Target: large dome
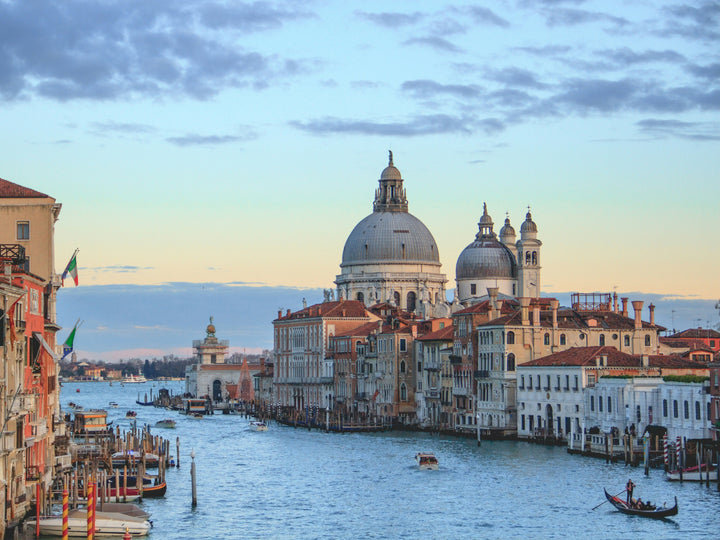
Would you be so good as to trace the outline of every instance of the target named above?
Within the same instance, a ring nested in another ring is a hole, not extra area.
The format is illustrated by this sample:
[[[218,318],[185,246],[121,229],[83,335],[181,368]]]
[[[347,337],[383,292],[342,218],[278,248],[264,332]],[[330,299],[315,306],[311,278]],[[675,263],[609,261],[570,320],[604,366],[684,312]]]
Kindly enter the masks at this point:
[[[517,273],[513,254],[507,247],[494,238],[478,238],[461,252],[456,265],[456,279],[511,278],[515,278]]]
[[[421,221],[411,214],[406,212],[379,212],[375,211],[358,223],[350,234],[344,246],[341,267],[349,265],[381,262],[386,263],[428,263],[439,264],[439,256],[436,242],[428,229]]]

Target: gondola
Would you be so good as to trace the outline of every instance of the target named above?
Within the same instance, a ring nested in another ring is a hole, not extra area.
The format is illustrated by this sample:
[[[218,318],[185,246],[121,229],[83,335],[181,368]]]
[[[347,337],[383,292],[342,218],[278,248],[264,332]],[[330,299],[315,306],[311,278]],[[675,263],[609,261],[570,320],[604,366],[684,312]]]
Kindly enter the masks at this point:
[[[607,500],[618,510],[623,513],[631,515],[637,515],[643,517],[647,517],[656,519],[660,519],[676,515],[678,512],[677,498],[675,496],[675,504],[669,508],[665,507],[649,509],[638,509],[630,507],[625,501],[616,496],[609,494],[606,489],[604,489]]]

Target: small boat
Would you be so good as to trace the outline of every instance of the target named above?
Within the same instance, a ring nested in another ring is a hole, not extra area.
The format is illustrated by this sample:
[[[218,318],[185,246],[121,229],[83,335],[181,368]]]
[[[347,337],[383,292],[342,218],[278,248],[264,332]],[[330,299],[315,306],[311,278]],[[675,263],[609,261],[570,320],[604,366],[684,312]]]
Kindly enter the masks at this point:
[[[710,481],[718,481],[718,468],[714,465],[709,465],[709,473],[707,464],[703,464],[699,467],[695,466],[683,469],[682,472],[682,481],[690,481],[699,482],[706,481],[709,475]],[[679,470],[667,471],[667,479],[671,481],[677,481],[681,480],[681,475]]]
[[[95,534],[99,537],[105,537],[109,536],[122,538],[128,532],[134,537],[148,535],[151,527],[150,522],[145,519],[130,516],[126,514],[111,512],[97,512],[95,514]],[[87,534],[87,512],[83,510],[76,510],[68,514],[68,536],[85,538]],[[46,536],[62,537],[63,528],[63,516],[41,516],[39,523],[40,534]],[[25,521],[27,527],[34,531],[36,524],[35,517]]]
[[[142,496],[148,498],[161,497],[165,495],[167,487],[165,482],[159,482],[157,477],[151,477],[147,475],[143,477],[143,491]],[[127,488],[126,490],[128,494],[139,494],[137,487],[137,476],[129,476],[127,478],[127,487],[125,476],[119,476],[120,488],[120,495],[122,498],[123,489]],[[107,478],[107,492],[111,498],[115,498],[116,488],[116,478],[112,476]]]
[[[176,426],[176,424],[175,420],[171,419],[164,419],[155,423],[155,427],[160,428],[168,428],[168,429],[177,427]]]
[[[80,389],[78,387],[76,390],[76,393],[80,393]]]
[[[120,405],[116,402],[113,401],[109,402],[109,407],[114,408],[118,408],[119,406]]]
[[[422,470],[439,470],[439,464],[437,458],[431,453],[417,453],[415,457],[419,467]]]
[[[677,497],[675,497],[675,502],[673,506],[669,508],[665,506],[659,508],[656,506],[648,503],[644,508],[636,508],[632,507],[624,500],[616,496],[609,494],[606,489],[604,489],[605,495],[607,499],[616,509],[625,514],[634,515],[658,519],[676,515],[678,512]]]
[[[122,383],[126,384],[129,383],[143,383],[147,382],[147,379],[142,375],[128,375],[122,379]]]
[[[143,453],[133,450],[123,451],[112,454],[112,463],[114,467],[121,467],[127,464],[136,463],[143,459]],[[146,468],[157,468],[159,463],[159,457],[157,454],[149,453],[144,454]]]
[[[268,424],[263,421],[252,421],[248,424],[250,425],[250,429],[254,431],[267,431],[268,429]]]
[[[127,412],[126,415],[127,418],[133,418],[137,416],[137,413],[134,411],[131,410]]]

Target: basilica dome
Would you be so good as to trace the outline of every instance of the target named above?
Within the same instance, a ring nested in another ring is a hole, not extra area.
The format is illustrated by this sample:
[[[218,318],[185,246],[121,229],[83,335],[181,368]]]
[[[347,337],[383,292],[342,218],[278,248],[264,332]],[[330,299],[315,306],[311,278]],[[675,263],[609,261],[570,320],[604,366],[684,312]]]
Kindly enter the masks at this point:
[[[456,280],[474,280],[492,278],[496,279],[505,278],[514,279],[517,274],[515,258],[510,249],[498,240],[493,230],[493,222],[487,211],[488,206],[484,205],[484,212],[478,224],[479,230],[474,241],[463,250],[458,258],[456,266]],[[509,219],[506,224],[509,228]]]
[[[439,264],[439,256],[436,242],[429,230],[420,220],[408,212],[376,211],[359,222],[350,234],[344,246],[341,267],[348,265],[382,262],[415,263],[432,263]]]

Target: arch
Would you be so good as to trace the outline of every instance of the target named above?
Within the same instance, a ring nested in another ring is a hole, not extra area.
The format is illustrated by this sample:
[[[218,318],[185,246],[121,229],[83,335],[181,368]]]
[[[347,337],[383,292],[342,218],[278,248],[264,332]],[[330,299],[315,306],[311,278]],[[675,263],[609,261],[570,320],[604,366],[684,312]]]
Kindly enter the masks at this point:
[[[561,334],[560,337],[560,345],[566,345],[566,336],[565,334]]]
[[[396,291],[394,292],[393,293],[393,300],[396,306],[400,307],[400,293]]]
[[[400,397],[401,401],[407,401],[407,388],[405,384],[406,383],[402,383],[400,387]]]
[[[553,429],[554,419],[554,415],[552,405],[548,404],[546,406],[546,425],[548,429],[548,430]]]
[[[624,346],[630,346],[630,337],[629,335],[625,335],[624,338]]]
[[[525,255],[525,263],[526,265],[531,263],[531,252],[529,251],[527,251]]]
[[[362,292],[358,292],[356,295],[356,300],[363,302],[364,302],[364,295]]]
[[[515,371],[515,357],[514,353],[509,353],[507,357],[507,371]]]
[[[649,334],[648,334],[646,335],[645,336],[645,346],[650,346],[651,344],[651,338]]]
[[[532,252],[532,258],[531,256],[532,261],[532,265],[537,265],[537,252],[535,251]]]
[[[605,336],[604,334],[600,334],[599,339],[599,345],[601,346],[605,346]]]
[[[400,362],[400,373],[405,373],[406,371],[406,364],[404,360]]]
[[[416,310],[416,296],[415,292],[411,291],[407,294],[407,304],[406,309],[411,312]]]
[[[515,342],[515,336],[513,331],[508,331],[507,334],[507,344],[514,344]]]
[[[545,333],[544,336],[544,345],[550,345],[550,337],[549,333]]]
[[[220,380],[217,379],[213,381],[212,386],[213,390],[212,391],[212,397],[213,401],[222,401],[222,384]]]

